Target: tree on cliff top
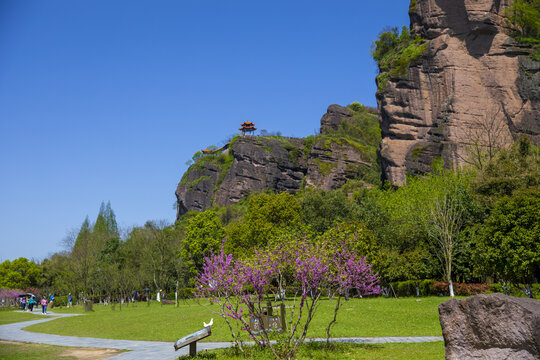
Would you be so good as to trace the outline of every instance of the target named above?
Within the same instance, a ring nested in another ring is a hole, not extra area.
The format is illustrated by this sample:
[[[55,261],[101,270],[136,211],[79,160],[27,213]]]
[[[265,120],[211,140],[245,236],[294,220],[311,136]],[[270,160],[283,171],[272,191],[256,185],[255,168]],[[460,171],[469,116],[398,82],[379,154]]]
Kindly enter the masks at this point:
[[[505,10],[505,14],[511,26],[513,26],[517,31],[520,37],[527,38],[531,38],[539,40],[540,34],[540,0],[516,0]]]

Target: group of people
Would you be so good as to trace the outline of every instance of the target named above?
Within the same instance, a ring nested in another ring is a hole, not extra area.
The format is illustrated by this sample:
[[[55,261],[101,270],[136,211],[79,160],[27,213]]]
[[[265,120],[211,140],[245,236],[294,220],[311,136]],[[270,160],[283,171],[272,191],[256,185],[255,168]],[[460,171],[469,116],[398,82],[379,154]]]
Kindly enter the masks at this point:
[[[44,296],[39,303],[36,299],[34,295],[21,296],[21,307],[23,311],[27,311],[32,312],[34,307],[41,305],[42,313],[47,315],[47,307],[53,307],[55,300],[55,294],[51,294],[48,300]],[[67,306],[72,308],[72,297],[71,293],[67,297],[68,302]]]

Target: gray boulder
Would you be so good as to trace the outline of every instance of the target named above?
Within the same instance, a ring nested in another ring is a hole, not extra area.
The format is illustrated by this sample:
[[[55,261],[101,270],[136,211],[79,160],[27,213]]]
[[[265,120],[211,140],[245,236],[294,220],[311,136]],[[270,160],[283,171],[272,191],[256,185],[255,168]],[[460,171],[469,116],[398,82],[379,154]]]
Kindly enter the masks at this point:
[[[490,294],[488,295],[478,295],[465,299],[452,299],[439,306],[440,321],[445,342],[446,360],[482,359],[496,360],[500,359],[511,360],[540,360],[540,301],[527,298],[517,298],[499,294]]]
[[[351,110],[346,107],[341,106],[336,104],[332,104],[327,109],[327,113],[322,116],[321,121],[321,126],[320,130],[321,134],[325,134],[338,129],[340,124],[343,120],[352,118],[353,114]]]

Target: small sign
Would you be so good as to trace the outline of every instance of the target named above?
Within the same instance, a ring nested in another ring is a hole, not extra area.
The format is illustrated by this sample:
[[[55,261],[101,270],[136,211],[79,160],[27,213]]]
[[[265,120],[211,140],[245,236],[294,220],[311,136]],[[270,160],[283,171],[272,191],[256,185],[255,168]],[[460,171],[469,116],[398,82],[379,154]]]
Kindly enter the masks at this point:
[[[280,316],[267,315],[261,314],[260,317],[263,323],[261,328],[260,319],[256,317],[250,318],[250,327],[254,334],[260,333],[262,330],[273,331],[282,331],[281,318]]]
[[[272,306],[270,302],[269,302],[262,313],[252,317],[250,320],[250,328],[253,333],[256,334],[260,333],[262,331],[282,331],[286,330],[285,309],[285,304],[281,303],[279,306]],[[274,307],[280,308],[279,315],[274,315],[273,310]],[[262,320],[262,324],[260,323]]]
[[[195,345],[196,342],[211,335],[211,327],[209,326],[202,329],[184,337],[177,340],[174,346],[175,350],[176,351],[183,347],[184,347],[191,344],[191,345]],[[191,348],[195,346],[190,346],[190,355],[191,353]]]

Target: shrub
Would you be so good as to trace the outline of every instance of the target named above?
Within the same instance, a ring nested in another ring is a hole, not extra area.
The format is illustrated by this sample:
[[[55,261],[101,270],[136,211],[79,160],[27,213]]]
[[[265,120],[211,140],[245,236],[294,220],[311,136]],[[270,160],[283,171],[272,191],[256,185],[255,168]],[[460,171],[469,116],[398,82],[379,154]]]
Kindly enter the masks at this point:
[[[449,292],[448,283],[442,282],[435,282],[431,287],[431,292],[435,295],[442,296],[440,295],[447,296],[449,295]]]
[[[420,283],[420,292],[422,296],[427,296],[435,294],[432,291],[432,286],[438,281],[426,279],[428,280],[422,280]]]
[[[195,288],[182,288],[184,289],[179,289],[179,298],[185,299],[190,298],[194,298],[195,296],[194,294],[196,290]]]
[[[395,283],[393,285],[397,295],[400,296],[415,296],[416,294],[416,287],[417,281],[409,280],[407,281],[403,281]]]
[[[489,292],[490,288],[488,284],[469,284],[463,283],[461,284],[456,284],[456,295],[463,296],[470,296],[480,294],[486,294]]]
[[[66,306],[67,304],[67,296],[55,296],[54,302],[54,306],[56,307],[61,306]]]
[[[438,282],[430,279],[422,280],[421,281],[415,280],[402,281],[391,283],[397,296],[403,297],[410,296],[416,296],[416,288],[418,287],[420,292],[420,296],[438,295],[439,294],[433,291],[432,286]]]
[[[408,28],[403,26],[400,33],[397,27],[391,28],[387,31],[381,33],[378,38],[372,45],[371,53],[379,68],[379,76],[377,77],[378,91],[383,91],[389,77],[397,77],[406,76],[409,65],[423,54],[427,48],[427,42],[419,36],[414,37]]]
[[[504,293],[503,288],[501,284],[497,284],[496,283],[492,284],[489,284],[489,289],[491,293]]]

